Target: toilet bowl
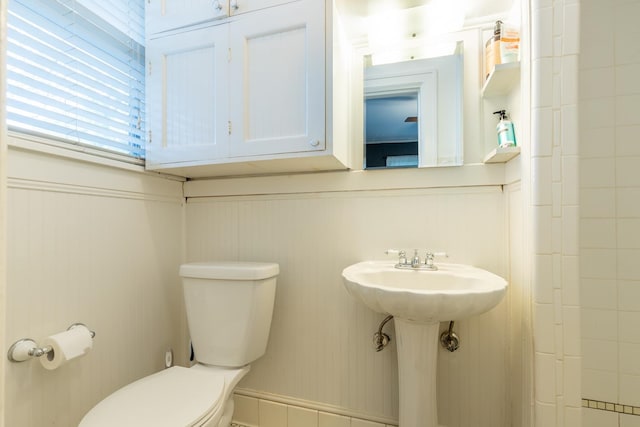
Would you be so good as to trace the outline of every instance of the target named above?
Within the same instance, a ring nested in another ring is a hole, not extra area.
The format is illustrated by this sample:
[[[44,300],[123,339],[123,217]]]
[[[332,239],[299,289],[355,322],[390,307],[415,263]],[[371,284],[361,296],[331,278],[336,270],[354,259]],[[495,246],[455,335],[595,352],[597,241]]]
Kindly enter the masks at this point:
[[[84,416],[80,427],[135,427],[183,427],[209,427],[228,426],[233,412],[233,404],[231,393],[240,379],[248,372],[249,368],[231,369],[212,367],[197,364],[190,368],[175,366],[143,378],[120,389],[103,400]]]
[[[279,265],[273,263],[215,262],[184,264],[180,269],[183,285],[188,323],[196,363],[190,368],[175,366],[140,379],[119,389],[92,408],[81,421],[79,427],[229,427],[233,412],[233,391],[238,383],[250,369],[249,364],[264,354],[268,339],[274,302],[276,278],[279,272]]]

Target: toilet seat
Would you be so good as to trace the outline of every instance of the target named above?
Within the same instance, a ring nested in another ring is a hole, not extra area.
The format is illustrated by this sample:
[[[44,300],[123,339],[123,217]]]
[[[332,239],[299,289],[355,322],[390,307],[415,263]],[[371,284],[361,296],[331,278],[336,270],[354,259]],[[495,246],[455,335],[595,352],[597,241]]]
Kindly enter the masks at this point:
[[[79,427],[138,427],[143,426],[166,427],[197,427],[210,420],[224,403],[223,398],[225,391],[225,375],[215,370],[186,368],[175,366],[143,378],[120,389],[106,398],[93,408],[82,420]]]

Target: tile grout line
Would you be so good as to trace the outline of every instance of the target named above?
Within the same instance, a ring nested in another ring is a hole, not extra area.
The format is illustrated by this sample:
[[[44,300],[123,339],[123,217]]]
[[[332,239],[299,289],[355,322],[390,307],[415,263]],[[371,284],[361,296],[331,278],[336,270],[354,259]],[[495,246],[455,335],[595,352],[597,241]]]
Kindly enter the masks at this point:
[[[629,415],[633,415],[640,416],[640,407],[630,405],[626,405],[615,403],[582,398],[582,407],[592,409],[601,410]]]

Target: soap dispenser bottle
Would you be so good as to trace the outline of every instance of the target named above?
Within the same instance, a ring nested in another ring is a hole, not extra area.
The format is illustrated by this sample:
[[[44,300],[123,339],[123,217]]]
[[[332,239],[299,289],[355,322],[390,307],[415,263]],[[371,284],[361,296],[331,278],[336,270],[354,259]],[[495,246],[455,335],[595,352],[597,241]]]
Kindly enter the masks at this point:
[[[496,65],[501,63],[501,42],[503,21],[496,21],[493,34],[485,44],[485,79],[487,79],[494,69]]]
[[[492,114],[499,115],[500,119],[496,127],[497,133],[498,144],[500,148],[511,147],[516,146],[516,141],[513,123],[509,120],[505,110],[498,110]]]

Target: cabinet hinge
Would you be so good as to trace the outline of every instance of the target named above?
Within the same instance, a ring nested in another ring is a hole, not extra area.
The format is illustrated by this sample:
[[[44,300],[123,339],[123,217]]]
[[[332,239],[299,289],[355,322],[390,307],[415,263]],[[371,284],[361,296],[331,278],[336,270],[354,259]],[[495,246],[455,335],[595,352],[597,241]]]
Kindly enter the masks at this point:
[[[232,122],[230,121],[228,121],[228,135],[231,135],[232,133]]]
[[[152,142],[152,132],[150,129],[148,132],[148,143],[151,144]]]
[[[231,62],[232,55],[231,48],[228,48],[228,62]]]
[[[148,68],[147,66],[148,70],[146,71],[148,71],[148,75],[151,76],[152,72],[152,63],[150,60],[148,63]]]

